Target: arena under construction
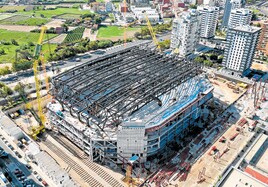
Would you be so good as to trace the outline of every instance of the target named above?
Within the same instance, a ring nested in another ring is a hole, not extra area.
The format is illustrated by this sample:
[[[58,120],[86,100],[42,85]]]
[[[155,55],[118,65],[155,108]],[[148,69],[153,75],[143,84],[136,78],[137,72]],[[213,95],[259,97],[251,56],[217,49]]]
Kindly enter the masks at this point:
[[[52,80],[52,89],[50,91],[54,98],[47,106],[48,110],[48,118],[51,126],[78,146],[94,160],[106,161],[118,164],[123,162],[136,155],[140,162],[145,162],[151,157],[164,151],[167,144],[173,141],[182,141],[190,126],[200,125],[200,117],[205,118],[208,116],[208,110],[204,106],[207,101],[212,98],[213,87],[201,72],[201,68],[200,64],[184,60],[174,55],[169,55],[161,54],[154,50],[146,46],[134,46],[129,48],[110,54],[95,59],[55,76]]]

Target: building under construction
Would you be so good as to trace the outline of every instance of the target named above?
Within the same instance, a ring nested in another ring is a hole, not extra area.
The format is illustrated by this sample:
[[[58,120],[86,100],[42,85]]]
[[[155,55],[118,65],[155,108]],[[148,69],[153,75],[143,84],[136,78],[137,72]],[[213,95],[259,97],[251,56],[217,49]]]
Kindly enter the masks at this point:
[[[48,111],[48,118],[52,126],[78,146],[94,160],[98,160],[102,161],[107,160],[118,163],[135,155],[139,156],[140,162],[145,162],[150,157],[163,152],[167,144],[175,140],[182,139],[188,131],[189,126],[194,126],[199,124],[201,116],[206,115],[203,111],[205,103],[212,97],[212,87],[208,81],[201,73],[199,64],[187,61],[176,56],[161,54],[145,46],[135,46],[120,51],[97,58],[67,71],[52,78],[52,88],[51,93],[55,99],[47,105]]]

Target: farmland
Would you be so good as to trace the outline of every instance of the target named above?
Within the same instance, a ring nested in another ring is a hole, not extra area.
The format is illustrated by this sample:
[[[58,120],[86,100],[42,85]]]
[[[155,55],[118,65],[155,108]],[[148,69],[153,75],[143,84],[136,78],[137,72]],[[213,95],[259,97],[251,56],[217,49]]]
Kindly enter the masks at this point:
[[[89,11],[81,10],[74,8],[55,8],[57,9],[49,10],[39,10],[23,12],[20,12],[20,14],[26,15],[30,15],[35,14],[36,17],[41,17],[42,14],[45,18],[50,18],[64,14],[76,14],[81,15],[89,13]]]
[[[70,19],[76,19],[80,18],[80,14],[74,14],[66,13],[68,14],[64,14],[56,16],[56,18],[63,19],[67,19],[65,20]]]
[[[0,8],[0,12],[12,11],[16,10],[14,11],[19,11],[19,12],[24,10],[27,6],[14,6],[9,5],[5,6],[1,6]]]
[[[17,41],[19,45],[20,46],[10,44],[8,45],[0,44],[0,49],[4,49],[5,53],[5,55],[1,55],[0,58],[0,63],[9,63],[14,60],[15,56],[15,52],[17,48],[18,49],[22,46],[27,44],[28,42],[32,42],[35,44],[37,41],[39,37],[39,33],[18,32],[16,31],[9,31],[2,29],[0,29],[0,41],[4,41],[9,42],[13,39]],[[50,34],[49,37],[51,38],[57,36],[54,34]],[[34,45],[30,48],[33,50],[34,49]]]
[[[14,16],[11,14],[2,14],[1,12],[0,16],[0,20],[1,20]]]
[[[100,39],[105,38],[118,37],[122,37],[124,33],[124,29],[123,27],[113,26],[102,26],[101,28],[100,26],[97,37]],[[126,29],[128,35],[129,35],[133,34],[132,35],[136,32],[140,30],[140,28],[130,28],[130,27]]]
[[[18,15],[14,15],[14,16],[6,18],[7,19],[2,19],[0,22],[0,24],[9,25],[21,25],[36,26],[46,24],[49,20],[50,19],[38,18],[31,18],[27,16]]]
[[[64,43],[68,43],[76,41],[82,38],[84,30],[86,29],[82,27],[79,27],[69,32],[64,41]]]

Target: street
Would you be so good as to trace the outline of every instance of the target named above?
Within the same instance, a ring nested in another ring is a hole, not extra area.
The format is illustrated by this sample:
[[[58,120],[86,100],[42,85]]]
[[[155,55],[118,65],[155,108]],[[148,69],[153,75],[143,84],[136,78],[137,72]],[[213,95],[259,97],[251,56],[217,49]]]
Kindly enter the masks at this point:
[[[25,178],[33,182],[31,183],[33,184],[38,187],[38,186],[42,186],[40,183],[31,173],[26,167],[23,163],[20,162],[14,152],[8,147],[7,146],[1,138],[0,140],[0,146],[5,152],[9,154],[8,157],[8,159],[0,159],[0,163],[6,167],[5,169],[9,174],[9,175],[12,179],[12,184],[17,187],[21,187],[23,186],[16,176],[15,177],[14,170],[18,168],[25,176]]]

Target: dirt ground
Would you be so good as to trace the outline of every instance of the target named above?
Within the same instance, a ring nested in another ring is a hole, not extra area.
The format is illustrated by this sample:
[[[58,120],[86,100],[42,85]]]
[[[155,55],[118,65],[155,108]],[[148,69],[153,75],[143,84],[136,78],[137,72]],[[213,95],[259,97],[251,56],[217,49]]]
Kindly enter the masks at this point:
[[[239,89],[242,91],[239,93],[235,93],[234,94],[233,89],[229,88],[226,83],[227,81],[224,83],[218,80],[216,80],[211,78],[208,80],[210,80],[214,87],[214,92],[213,92],[216,97],[220,99],[219,100],[227,104],[229,104],[235,101],[242,93],[243,89]]]
[[[267,72],[268,70],[268,64],[267,64],[253,63],[252,64],[251,68],[253,69],[265,71]]]
[[[83,35],[82,39],[83,38],[90,38],[91,32],[90,34],[91,30],[92,29],[86,28],[85,29]]]
[[[46,24],[44,25],[48,28],[52,28],[51,27],[57,28],[55,27],[61,27],[61,26],[64,22],[64,20],[60,19],[54,19],[54,20],[49,22]]]
[[[12,31],[19,31],[26,32],[30,32],[30,31],[38,28],[38,26],[31,26],[15,25],[0,25],[0,29],[4,29]]]
[[[247,143],[252,136],[253,136],[253,132],[249,132],[246,127],[243,133],[239,134],[234,140],[235,141],[230,141],[230,138],[236,133],[237,133],[236,129],[236,125],[234,125],[228,129],[223,135],[227,140],[224,144],[218,141],[215,142],[211,147],[215,146],[219,150],[219,154],[222,154],[223,152],[228,146],[227,147],[228,142],[230,142],[230,146],[229,151],[222,155],[222,157],[217,160],[214,159],[215,153],[214,155],[210,155],[211,148],[205,153],[203,155],[192,167],[186,181],[184,182],[175,181],[175,183],[179,185],[181,187],[202,187],[213,186],[218,179],[218,178],[226,167],[236,158],[238,154],[243,148]],[[205,181],[201,183],[197,184],[199,174],[203,169],[204,167],[205,169],[205,173],[204,175]]]
[[[62,43],[67,35],[68,34],[60,34],[59,36],[55,37],[50,40],[50,43],[57,44],[58,44]]]
[[[0,68],[2,68],[6,66],[8,66],[10,69],[12,66],[12,64],[10,63],[6,63],[4,64],[0,64]]]

